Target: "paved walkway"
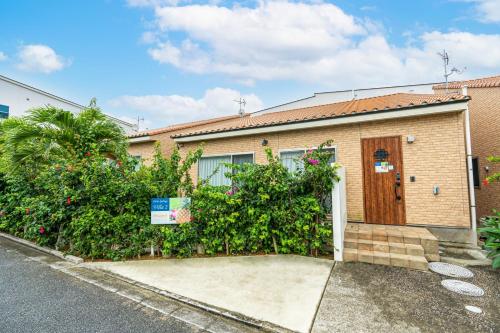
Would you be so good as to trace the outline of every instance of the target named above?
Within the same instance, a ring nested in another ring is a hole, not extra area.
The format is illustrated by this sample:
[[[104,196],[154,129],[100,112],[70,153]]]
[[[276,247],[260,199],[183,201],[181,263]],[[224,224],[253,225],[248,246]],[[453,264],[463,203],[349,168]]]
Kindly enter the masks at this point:
[[[230,257],[154,260],[115,262],[102,262],[85,264],[97,268],[103,269],[157,288],[256,319],[278,325],[285,328],[301,332],[308,332],[311,326],[334,261],[290,255],[270,256]]]
[[[256,333],[260,331],[248,326],[183,304],[166,297],[111,277],[106,274],[86,269],[67,262],[53,256],[0,237],[0,332],[40,332],[44,333],[73,332],[101,332],[105,333],[124,332],[160,333],[166,332],[193,333],[197,332],[206,333]]]
[[[448,291],[439,284],[445,278],[434,273],[417,271],[408,269],[359,263],[337,263],[334,268],[323,297],[312,332],[316,333],[345,332],[464,332],[500,332],[500,272],[487,267],[468,267],[476,274],[473,278],[465,280],[485,289],[485,297],[467,297]],[[467,311],[465,305],[479,306],[484,312],[478,315]]]

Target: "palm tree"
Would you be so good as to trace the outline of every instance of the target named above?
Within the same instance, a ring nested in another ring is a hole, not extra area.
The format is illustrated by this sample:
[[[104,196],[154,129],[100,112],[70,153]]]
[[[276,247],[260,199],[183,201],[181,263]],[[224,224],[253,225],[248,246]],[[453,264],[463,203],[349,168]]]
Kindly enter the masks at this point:
[[[4,163],[13,168],[28,164],[32,165],[47,164],[61,159],[73,160],[91,152],[111,156],[117,156],[126,151],[126,138],[120,127],[108,119],[95,105],[95,101],[92,101],[89,107],[76,115],[70,112],[51,106],[42,107],[30,110],[27,116],[19,118],[10,118],[0,122],[0,150],[4,156]]]

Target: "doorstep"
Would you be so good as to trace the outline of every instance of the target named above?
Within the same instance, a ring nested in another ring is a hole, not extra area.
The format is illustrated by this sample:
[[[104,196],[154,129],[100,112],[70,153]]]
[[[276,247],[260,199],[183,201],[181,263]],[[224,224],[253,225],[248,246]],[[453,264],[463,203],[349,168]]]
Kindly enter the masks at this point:
[[[348,223],[345,230],[344,247],[344,261],[359,262],[409,268],[426,271],[427,267],[428,261],[439,261],[439,241],[432,233],[425,228],[421,227],[398,226],[352,223]]]

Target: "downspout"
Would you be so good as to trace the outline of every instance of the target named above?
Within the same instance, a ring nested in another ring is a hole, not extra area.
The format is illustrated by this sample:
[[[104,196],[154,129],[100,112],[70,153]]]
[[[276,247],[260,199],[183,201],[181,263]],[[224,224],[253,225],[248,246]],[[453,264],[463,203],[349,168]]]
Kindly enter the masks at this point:
[[[468,102],[465,109],[465,129],[466,149],[468,176],[469,197],[470,201],[470,208],[471,226],[473,231],[476,232],[477,227],[476,214],[476,207],[474,187],[473,178],[472,150],[471,145],[470,121]],[[462,89],[462,94],[467,97],[467,85],[464,85]]]

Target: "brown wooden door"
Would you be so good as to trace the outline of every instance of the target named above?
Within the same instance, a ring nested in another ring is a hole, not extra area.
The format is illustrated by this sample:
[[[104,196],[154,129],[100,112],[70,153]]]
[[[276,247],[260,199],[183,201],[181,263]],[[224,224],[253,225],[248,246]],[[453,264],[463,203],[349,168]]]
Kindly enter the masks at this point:
[[[386,137],[362,139],[363,173],[364,193],[365,222],[374,224],[405,225],[405,219],[404,177],[403,172],[402,149],[401,136],[395,137]]]

